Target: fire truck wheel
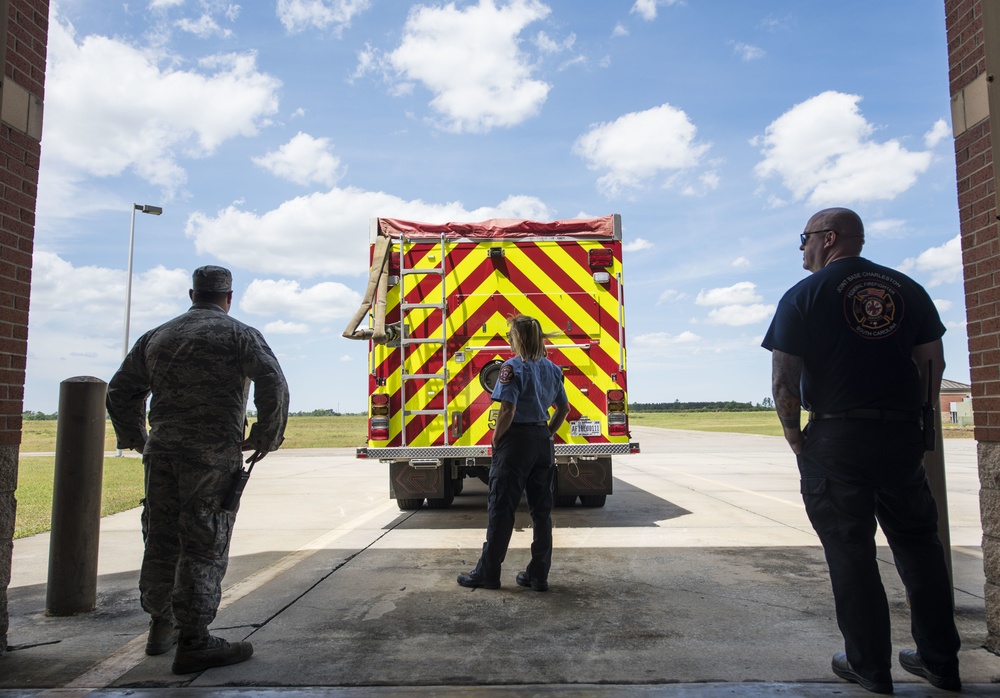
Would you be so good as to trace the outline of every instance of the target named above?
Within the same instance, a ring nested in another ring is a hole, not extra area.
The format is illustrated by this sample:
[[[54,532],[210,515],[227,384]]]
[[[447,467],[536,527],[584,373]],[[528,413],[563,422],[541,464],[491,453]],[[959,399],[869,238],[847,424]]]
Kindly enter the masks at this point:
[[[414,510],[422,508],[424,500],[421,498],[400,498],[396,499],[399,510]]]
[[[429,509],[446,509],[451,507],[454,499],[454,494],[451,494],[443,498],[427,498],[427,504]]]
[[[580,496],[582,506],[590,508],[599,508],[605,506],[607,495],[582,495]]]
[[[571,507],[575,506],[576,499],[576,495],[555,495],[554,500],[554,507]]]

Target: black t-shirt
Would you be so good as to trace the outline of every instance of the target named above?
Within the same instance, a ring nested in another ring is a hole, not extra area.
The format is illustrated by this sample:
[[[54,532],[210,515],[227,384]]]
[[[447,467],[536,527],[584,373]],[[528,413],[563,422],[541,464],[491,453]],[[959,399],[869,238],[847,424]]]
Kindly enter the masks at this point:
[[[775,315],[762,343],[763,347],[801,357],[804,361],[801,388],[802,403],[806,409],[819,412],[840,412],[861,407],[916,411],[926,400],[927,386],[921,386],[916,367],[911,357],[913,347],[940,339],[945,331],[933,302],[922,287],[904,274],[859,257],[835,260],[789,289],[780,301]]]

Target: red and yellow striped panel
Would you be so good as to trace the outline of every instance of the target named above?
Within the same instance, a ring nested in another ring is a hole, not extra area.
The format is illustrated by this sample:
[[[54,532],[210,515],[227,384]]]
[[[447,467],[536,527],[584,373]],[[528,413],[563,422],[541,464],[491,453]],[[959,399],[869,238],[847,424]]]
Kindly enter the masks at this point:
[[[628,443],[628,436],[608,437],[606,394],[611,389],[627,390],[624,341],[620,304],[621,248],[620,240],[532,240],[446,241],[444,286],[447,317],[442,329],[442,311],[435,308],[406,309],[405,316],[408,338],[441,338],[446,342],[448,378],[422,378],[405,381],[406,412],[444,409],[447,394],[448,424],[442,415],[407,414],[404,439],[402,417],[403,384],[401,367],[404,349],[374,344],[370,392],[389,395],[390,429],[387,441],[369,441],[370,447],[468,446],[490,444],[494,404],[480,381],[480,372],[488,363],[513,356],[506,339],[508,317],[523,313],[538,319],[547,338],[548,357],[563,369],[571,413],[556,437],[559,443]],[[440,343],[406,345],[405,374],[442,374]],[[441,274],[407,274],[402,278],[407,303],[441,303]],[[440,269],[441,241],[406,242],[404,269]],[[390,288],[387,299],[386,325],[401,321],[400,285]],[[570,422],[585,419],[602,423],[600,436],[570,436]],[[613,250],[613,267],[591,269],[588,250],[603,247]],[[609,272],[610,280],[602,285],[594,281],[594,271]],[[502,256],[489,254],[491,248],[502,250]]]

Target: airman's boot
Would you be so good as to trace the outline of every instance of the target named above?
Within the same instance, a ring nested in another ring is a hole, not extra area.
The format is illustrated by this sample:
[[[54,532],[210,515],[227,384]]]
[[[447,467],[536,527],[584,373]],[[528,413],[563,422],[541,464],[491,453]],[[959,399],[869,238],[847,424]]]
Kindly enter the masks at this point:
[[[188,636],[183,634],[179,640],[172,667],[173,674],[183,674],[199,672],[209,668],[229,665],[243,662],[250,658],[253,652],[251,643],[246,641],[231,643],[221,638],[204,633],[204,635]]]
[[[163,654],[170,650],[178,640],[178,631],[173,625],[173,618],[169,615],[164,616],[155,616],[151,617],[145,650],[146,655],[153,656]]]

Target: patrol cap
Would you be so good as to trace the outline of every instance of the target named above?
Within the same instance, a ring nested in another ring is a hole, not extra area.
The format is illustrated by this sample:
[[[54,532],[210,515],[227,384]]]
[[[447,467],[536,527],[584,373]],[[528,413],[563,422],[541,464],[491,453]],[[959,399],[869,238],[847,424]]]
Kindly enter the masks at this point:
[[[227,269],[219,266],[207,265],[195,269],[192,275],[192,288],[194,291],[211,293],[229,293],[232,289],[232,279],[231,272]]]

